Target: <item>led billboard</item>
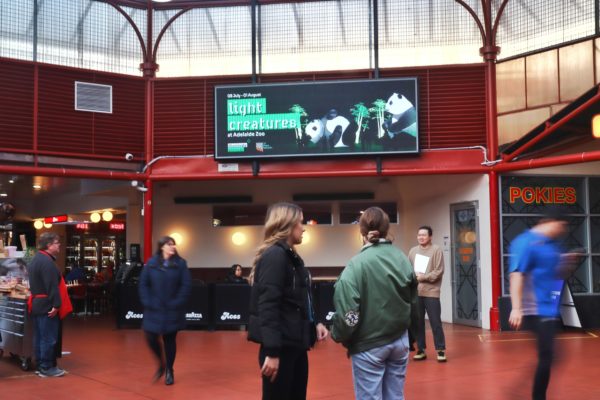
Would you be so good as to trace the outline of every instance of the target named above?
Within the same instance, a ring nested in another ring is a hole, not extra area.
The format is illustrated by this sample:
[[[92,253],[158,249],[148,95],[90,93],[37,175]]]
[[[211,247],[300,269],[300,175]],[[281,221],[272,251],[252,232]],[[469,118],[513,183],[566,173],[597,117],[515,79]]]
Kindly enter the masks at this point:
[[[323,82],[221,86],[215,87],[215,159],[222,159],[327,156],[412,153],[418,153],[418,98],[416,78],[403,78],[351,81],[329,81]]]

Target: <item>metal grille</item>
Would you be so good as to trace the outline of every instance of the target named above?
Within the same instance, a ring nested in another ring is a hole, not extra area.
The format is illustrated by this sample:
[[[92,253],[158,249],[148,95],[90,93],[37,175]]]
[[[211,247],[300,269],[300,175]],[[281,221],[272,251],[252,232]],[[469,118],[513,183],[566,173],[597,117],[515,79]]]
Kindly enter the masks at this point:
[[[142,59],[141,47],[133,29],[124,17],[111,6],[102,2],[83,0],[62,1],[58,0],[39,0],[38,29],[37,49],[34,47],[34,60],[42,62],[88,69],[136,75],[141,74],[138,67]],[[141,10],[124,8],[145,34],[145,13]],[[32,26],[36,22],[31,20]]]
[[[354,69],[362,69],[371,67],[369,52],[372,47],[371,20],[369,2],[362,0],[347,0],[345,1],[329,1],[270,5],[261,7],[260,12],[261,60],[260,72],[293,72],[323,70]]]
[[[379,23],[380,67],[388,67],[466,63],[481,62],[478,49],[482,46],[481,37],[474,20],[465,8],[452,1],[433,1],[411,0],[400,1],[392,0],[380,1]],[[479,11],[479,2],[474,1],[471,6],[475,11]]]
[[[0,57],[39,61],[94,70],[140,75],[139,65],[142,61],[142,50],[132,27],[114,7],[103,1],[81,0],[0,0]],[[324,1],[293,1],[257,6],[257,67],[259,73],[320,71],[374,68],[374,19],[373,0]],[[381,68],[482,62],[478,49],[482,46],[479,30],[471,16],[464,7],[452,0],[379,0],[378,34],[379,50],[378,64]],[[158,49],[159,76],[198,76],[250,74],[252,67],[252,42],[251,5],[233,6],[222,5],[192,9],[177,19],[167,30]],[[594,9],[596,0],[510,0],[500,22],[497,40],[502,49],[500,60],[594,35],[597,31]],[[124,10],[133,20],[146,40],[146,10],[123,6]],[[180,10],[155,10],[153,31],[155,38],[171,17]],[[481,0],[465,0],[467,4],[482,18]],[[500,2],[493,1],[495,16]],[[37,24],[35,17],[35,3],[38,8]]]
[[[251,7],[238,6],[240,7],[221,7],[193,9],[180,16],[168,29],[161,40],[158,50],[157,59],[159,66],[158,76],[198,76],[248,74],[252,73],[251,31]],[[155,11],[153,31],[156,37],[164,25],[178,10]]]
[[[499,26],[497,40],[498,44],[501,48],[500,60],[510,57],[531,52],[589,36],[594,34],[596,30],[594,12],[594,0],[531,0],[527,1],[513,0],[508,2]]]
[[[75,110],[80,111],[107,113],[112,113],[112,86],[108,85],[104,85],[75,81]]]
[[[2,39],[0,42],[0,57],[30,60],[33,58],[33,28],[31,24],[33,17],[33,8],[31,0],[0,0],[0,36]]]

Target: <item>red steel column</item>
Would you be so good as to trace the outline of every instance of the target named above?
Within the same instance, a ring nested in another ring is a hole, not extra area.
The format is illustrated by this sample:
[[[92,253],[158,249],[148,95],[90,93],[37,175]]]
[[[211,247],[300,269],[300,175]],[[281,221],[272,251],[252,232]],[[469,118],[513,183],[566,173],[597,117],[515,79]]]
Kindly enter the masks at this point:
[[[148,179],[145,182],[147,190],[143,195],[144,229],[144,238],[143,259],[145,263],[152,255],[152,222],[153,208],[152,204],[153,190],[153,184],[152,180]]]
[[[500,329],[499,319],[498,298],[501,294],[500,247],[500,221],[499,202],[498,175],[496,171],[492,171],[488,174],[489,182],[490,210],[490,233],[492,296],[492,306],[490,310],[490,329],[496,331]],[[487,147],[490,160],[496,160],[498,151],[497,113],[496,66],[496,58],[500,48],[493,45],[486,45],[479,50],[486,63],[486,83]]]
[[[498,299],[501,295],[501,283],[500,236],[501,227],[500,226],[500,207],[499,200],[498,177],[497,172],[492,170],[488,173],[489,183],[490,207],[490,225],[491,233],[490,237],[491,243],[491,269],[492,291],[492,306],[490,309],[490,329],[496,332],[500,330]]]
[[[145,80],[145,164],[148,165],[154,157],[153,148],[154,89],[154,78],[158,69],[158,65],[154,61],[155,57],[152,44],[153,40],[153,11],[152,0],[147,0],[147,30],[145,58],[143,63],[140,66],[143,72],[143,76]],[[152,253],[152,249],[153,209],[152,205],[153,191],[152,181],[147,178],[146,183],[147,190],[144,194],[143,200],[144,222],[144,244],[143,249],[144,261],[148,260]],[[151,176],[151,167],[144,172]]]

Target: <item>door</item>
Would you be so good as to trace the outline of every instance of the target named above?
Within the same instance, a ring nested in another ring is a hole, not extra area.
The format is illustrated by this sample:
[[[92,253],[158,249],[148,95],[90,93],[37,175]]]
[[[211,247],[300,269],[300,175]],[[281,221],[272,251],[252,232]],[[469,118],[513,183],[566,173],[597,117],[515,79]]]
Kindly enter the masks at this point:
[[[473,202],[451,205],[451,259],[453,294],[453,322],[456,323],[481,327],[480,276],[478,220],[478,202]]]

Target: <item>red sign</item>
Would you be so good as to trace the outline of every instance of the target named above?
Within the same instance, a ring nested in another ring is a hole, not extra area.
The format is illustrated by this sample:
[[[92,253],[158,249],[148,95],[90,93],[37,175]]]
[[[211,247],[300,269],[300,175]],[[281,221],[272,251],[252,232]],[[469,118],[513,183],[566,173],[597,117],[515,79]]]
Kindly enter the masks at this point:
[[[89,227],[90,226],[86,223],[80,223],[76,224],[76,229],[85,230],[87,230]]]
[[[575,204],[577,200],[576,195],[576,189],[573,187],[526,187],[522,188],[518,187],[509,187],[509,200],[511,204],[518,200],[522,201],[526,204],[536,203],[537,204]]]
[[[44,219],[44,223],[47,224],[60,223],[64,222],[68,222],[68,215],[57,215],[59,216],[45,217]]]
[[[109,228],[112,230],[125,230],[125,223],[115,222],[116,223],[111,223],[109,224]]]

